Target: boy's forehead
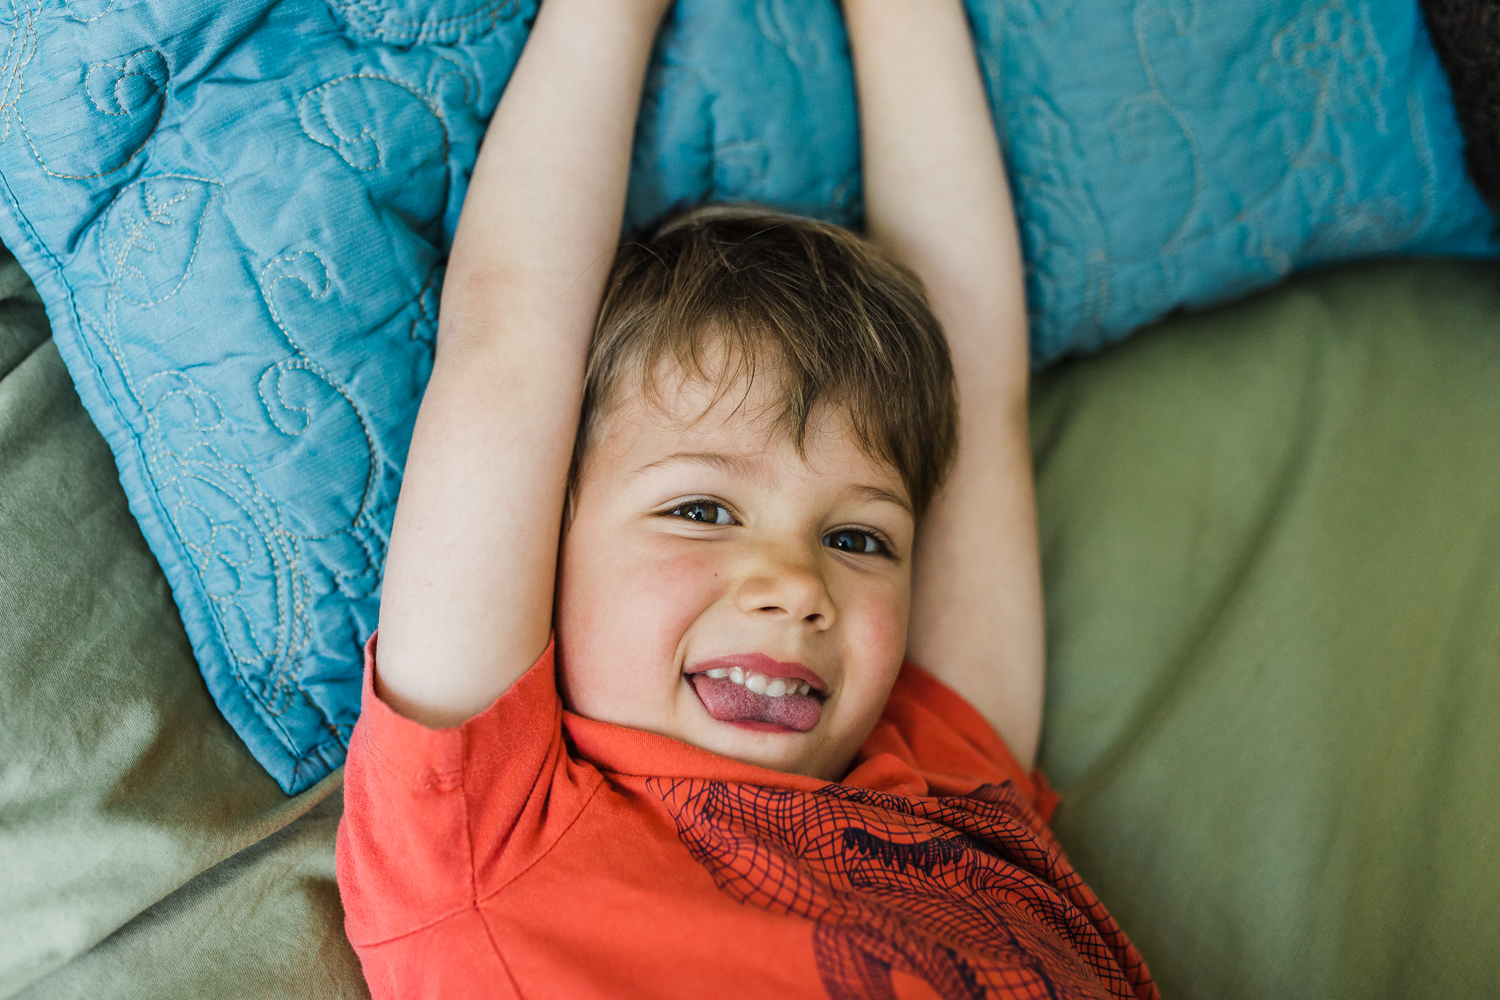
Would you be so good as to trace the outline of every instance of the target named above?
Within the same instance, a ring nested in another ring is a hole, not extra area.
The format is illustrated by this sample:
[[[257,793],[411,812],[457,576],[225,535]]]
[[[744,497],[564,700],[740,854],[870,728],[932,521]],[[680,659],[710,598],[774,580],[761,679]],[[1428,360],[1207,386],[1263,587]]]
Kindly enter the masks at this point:
[[[775,436],[783,397],[780,366],[754,365],[748,368],[725,357],[721,347],[713,347],[697,366],[688,366],[670,355],[657,358],[651,365],[624,372],[613,383],[595,415],[594,438],[598,440],[628,430],[633,437],[645,432],[689,438],[736,437],[762,449]]]
[[[610,456],[607,460],[621,472],[634,474],[671,465],[709,466],[727,473],[759,477],[772,476],[786,466],[813,473],[867,480],[904,498],[906,489],[896,468],[866,453],[855,435],[848,410],[832,401],[821,402],[810,415],[801,450],[780,418],[779,388],[760,378],[724,387],[710,385],[700,379],[684,376],[659,384],[653,394],[641,386],[624,387],[600,421],[594,446]]]
[[[775,434],[780,398],[778,387],[769,373],[758,373],[756,377],[738,376],[721,384],[681,371],[658,373],[652,383],[636,382],[622,386],[614,408],[627,410],[644,424],[672,434],[706,437],[728,435],[739,437],[763,436],[768,438]]]
[[[780,427],[773,406],[753,387],[734,386],[727,389],[708,385],[698,380],[686,379],[660,385],[655,393],[638,386],[623,387],[598,427],[598,444],[637,455],[662,452],[710,453],[734,456],[741,464],[759,460],[790,443],[788,434]]]

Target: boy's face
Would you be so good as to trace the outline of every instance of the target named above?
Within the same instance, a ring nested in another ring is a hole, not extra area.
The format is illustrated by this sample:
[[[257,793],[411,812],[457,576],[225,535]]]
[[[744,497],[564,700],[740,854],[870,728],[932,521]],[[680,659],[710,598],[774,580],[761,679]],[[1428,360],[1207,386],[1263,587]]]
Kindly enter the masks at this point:
[[[764,414],[774,398],[763,377],[747,392],[738,385],[714,403],[712,388],[694,380],[664,381],[663,405],[651,405],[637,392],[618,400],[601,423],[583,464],[562,546],[557,596],[557,631],[564,696],[573,710],[589,718],[665,735],[736,760],[837,781],[878,719],[904,656],[914,522],[899,473],[861,450],[841,407],[823,406],[813,415],[802,456]]]

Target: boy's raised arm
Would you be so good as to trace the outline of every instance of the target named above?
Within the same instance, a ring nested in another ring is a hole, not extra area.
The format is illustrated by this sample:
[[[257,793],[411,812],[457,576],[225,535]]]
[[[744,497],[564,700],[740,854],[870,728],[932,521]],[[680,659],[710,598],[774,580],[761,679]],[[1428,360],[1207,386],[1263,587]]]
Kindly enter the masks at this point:
[[[869,236],[920,275],[948,338],[957,375],[961,441],[955,465],[920,526],[914,557],[909,654],[969,699],[994,724],[1023,765],[1032,765],[1039,738],[1044,674],[1044,627],[1031,459],[1027,430],[1028,347],[1022,264],[1010,193],[961,0],[843,0],[858,81]]]
[[[377,691],[398,712],[431,726],[454,725],[486,707],[533,663],[547,645],[565,485],[580,407],[586,352],[622,219],[633,130],[652,40],[669,0],[547,0],[486,134],[455,236],[442,298],[434,369],[417,418],[390,543],[382,590]]]

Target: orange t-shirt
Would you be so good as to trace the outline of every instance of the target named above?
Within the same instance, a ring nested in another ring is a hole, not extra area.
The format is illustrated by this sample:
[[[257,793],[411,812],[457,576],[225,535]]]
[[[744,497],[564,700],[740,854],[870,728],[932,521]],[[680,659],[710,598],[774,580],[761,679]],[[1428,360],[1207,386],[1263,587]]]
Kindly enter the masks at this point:
[[[350,742],[336,864],[349,934],[375,998],[625,997],[904,998],[1157,997],[1140,955],[1065,859],[1044,823],[1056,797],[1021,769],[993,729],[960,696],[914,665],[905,664],[882,717],[843,782],[832,783],[743,764],[665,737],[590,720],[563,710],[555,684],[552,648],[487,710],[454,729],[433,730],[400,716],[374,696],[374,639],[367,649],[362,715]]]

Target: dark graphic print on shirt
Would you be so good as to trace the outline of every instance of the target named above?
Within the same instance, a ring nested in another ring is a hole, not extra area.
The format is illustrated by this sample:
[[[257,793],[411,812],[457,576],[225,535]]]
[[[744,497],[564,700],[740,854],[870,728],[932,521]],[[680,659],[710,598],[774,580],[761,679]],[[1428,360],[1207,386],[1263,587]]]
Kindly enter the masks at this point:
[[[741,902],[813,921],[813,947],[822,982],[832,1000],[895,998],[893,971],[925,980],[938,995],[955,1000],[990,998],[1152,997],[1157,994],[1138,954],[1049,837],[1026,823],[1027,807],[1010,783],[983,786],[968,798],[909,798],[840,785],[804,792],[706,780],[652,778],[647,786],[663,800],[686,847],[728,895]]]

